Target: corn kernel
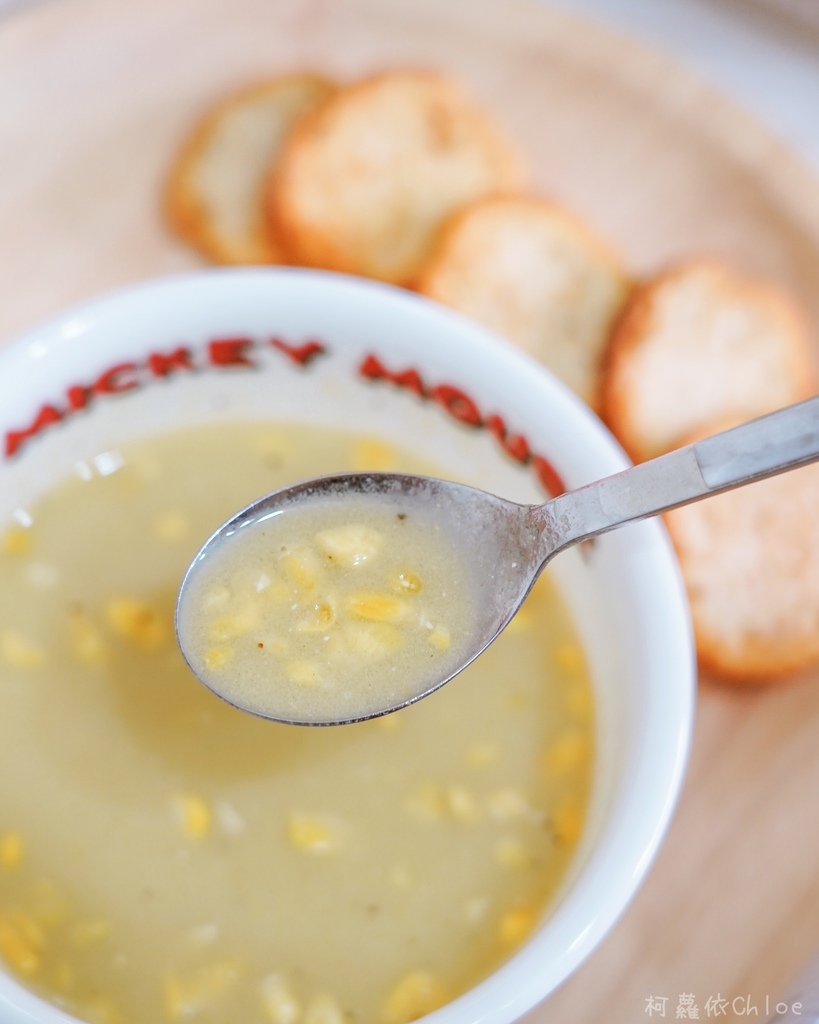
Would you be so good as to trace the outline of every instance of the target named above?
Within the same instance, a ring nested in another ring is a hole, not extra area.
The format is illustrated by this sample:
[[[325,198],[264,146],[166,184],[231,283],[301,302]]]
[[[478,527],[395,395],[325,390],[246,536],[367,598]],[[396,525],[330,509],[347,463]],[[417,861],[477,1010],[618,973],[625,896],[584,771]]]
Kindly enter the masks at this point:
[[[214,612],[224,608],[228,603],[232,595],[230,589],[223,585],[214,585],[208,589],[202,600],[202,607],[204,611]]]
[[[501,822],[523,817],[529,809],[529,804],[524,794],[514,788],[508,787],[493,791],[488,797],[487,804],[490,815],[494,820]]]
[[[338,827],[326,819],[321,817],[295,814],[290,817],[287,824],[287,835],[291,844],[298,849],[315,854],[325,854],[337,850],[341,845],[341,837]]]
[[[257,639],[257,647],[261,647],[268,654],[283,658],[292,653],[287,640],[264,632],[256,633]]]
[[[451,643],[451,638],[449,630],[445,627],[438,625],[432,631],[428,638],[428,642],[434,647],[439,650],[443,650],[448,649]]]
[[[236,964],[228,961],[215,963],[187,977],[171,977],[166,980],[165,989],[165,1008],[168,1019],[173,1022],[185,1021],[209,1009],[236,984],[239,974]]]
[[[384,1024],[408,1024],[444,1005],[449,1000],[449,992],[441,979],[431,972],[424,970],[416,970],[410,972],[400,979],[390,992],[382,1009],[381,1017]]]
[[[532,931],[536,922],[536,916],[534,910],[529,905],[522,905],[508,911],[502,915],[498,928],[498,939],[504,946],[516,946],[523,942]]]
[[[361,565],[377,556],[383,544],[383,537],[379,532],[360,524],[351,524],[321,532],[316,535],[316,541],[320,550],[330,559],[343,566],[352,567]]]
[[[45,664],[47,659],[44,650],[32,644],[15,631],[7,629],[0,632],[0,657],[9,665],[14,668],[37,668]]]
[[[422,583],[419,577],[414,573],[407,571],[403,571],[398,574],[396,582],[398,589],[402,592],[412,594],[418,594],[422,589]]]
[[[8,832],[0,837],[0,867],[10,870],[17,868],[23,861],[25,854],[25,849],[22,837],[19,832]]]
[[[266,604],[270,606],[276,603],[282,604],[286,602],[290,603],[292,599],[292,584],[280,576],[271,576],[267,573],[261,573],[254,584],[254,589],[257,594],[263,594]]]
[[[25,977],[31,977],[40,970],[44,943],[45,939],[41,928],[34,918],[25,914],[15,914],[0,918],[0,955],[13,970]]]
[[[581,650],[577,645],[571,644],[562,644],[555,649],[554,656],[554,660],[556,665],[559,669],[567,674],[575,675],[582,672],[585,664],[585,661]]]
[[[284,670],[288,680],[306,688],[316,687],[321,685],[322,679],[322,674],[318,665],[313,662],[306,660],[299,660],[290,662],[286,665]]]
[[[234,611],[221,616],[212,623],[209,630],[210,637],[217,642],[226,642],[241,636],[246,636],[259,626],[261,617],[258,606],[253,603],[249,603]]]
[[[344,1014],[338,1002],[330,995],[323,993],[319,993],[310,1000],[307,1006],[304,1018],[304,1024],[344,1024]]]
[[[588,762],[590,754],[590,745],[588,737],[578,730],[566,730],[550,744],[543,755],[542,762],[544,773],[547,778],[553,778],[568,775]]]
[[[296,626],[296,631],[300,633],[323,633],[332,626],[335,620],[335,614],[333,606],[329,600],[322,600],[315,603],[308,614]]]
[[[384,657],[398,650],[403,645],[404,640],[399,630],[394,626],[388,623],[359,623],[346,628],[344,634],[344,642],[350,652],[360,657],[374,659]]]
[[[359,594],[351,596],[348,602],[348,610],[355,617],[366,621],[394,623],[401,621],[406,615],[406,605],[401,601],[386,595],[370,594]]]
[[[366,439],[357,443],[353,450],[351,464],[354,471],[386,471],[396,467],[396,452],[392,446],[378,439]]]
[[[146,652],[154,653],[165,648],[171,639],[171,631],[167,622],[158,610],[145,602],[127,597],[112,599],[106,607],[107,620],[115,634]]]
[[[209,833],[212,826],[212,814],[208,804],[201,796],[190,794],[181,794],[177,799],[177,807],[181,821],[182,829],[186,837],[191,840],[203,840]]]
[[[13,525],[5,530],[0,536],[0,551],[9,555],[19,556],[28,554],[31,550],[32,546],[30,530],[21,526]]]
[[[215,647],[207,649],[204,654],[203,659],[205,666],[210,669],[220,669],[229,663],[233,656],[233,652],[231,648],[222,646],[224,647]]]
[[[405,802],[405,808],[416,817],[430,821],[440,821],[444,816],[447,810],[447,802],[442,787],[431,781],[425,781],[416,787]]]
[[[302,590],[312,590],[317,586],[321,578],[321,571],[318,558],[312,550],[302,547],[298,547],[284,554],[281,560],[282,567],[290,582]]]
[[[498,841],[495,849],[497,861],[504,866],[516,869],[521,869],[530,866],[532,862],[531,855],[525,846],[517,839],[510,837],[506,837]]]
[[[574,803],[567,803],[557,809],[552,816],[552,823],[556,839],[566,845],[572,845],[578,841],[583,829],[583,815],[579,806]]]
[[[82,610],[76,610],[71,613],[69,620],[69,640],[74,656],[80,663],[91,666],[98,666],[104,664],[107,659],[107,648],[102,633]]]
[[[488,766],[494,763],[499,759],[500,753],[500,748],[497,742],[486,742],[473,745],[467,752],[466,759],[467,767],[473,770],[477,770]]]
[[[187,536],[190,530],[190,521],[188,515],[180,509],[173,509],[167,511],[155,520],[153,527],[154,536],[160,543],[168,545],[176,544]]]
[[[465,824],[472,824],[479,820],[482,815],[477,801],[470,791],[462,786],[449,786],[446,791],[446,799],[449,812],[454,819]]]
[[[271,1024],[297,1024],[301,1017],[302,1011],[301,1005],[283,976],[276,973],[271,973],[263,978],[259,988],[263,1007]]]

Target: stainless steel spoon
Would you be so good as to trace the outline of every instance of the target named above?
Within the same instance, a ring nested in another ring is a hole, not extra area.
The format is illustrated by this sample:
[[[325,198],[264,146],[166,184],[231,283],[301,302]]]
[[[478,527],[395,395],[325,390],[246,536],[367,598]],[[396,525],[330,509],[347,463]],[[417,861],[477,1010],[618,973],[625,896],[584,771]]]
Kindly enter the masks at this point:
[[[345,494],[358,493],[425,502],[432,507],[437,521],[464,540],[464,557],[470,560],[481,583],[476,597],[477,619],[465,657],[438,680],[402,703],[330,721],[300,720],[296,715],[285,720],[302,724],[340,724],[386,713],[422,698],[450,680],[491,644],[515,615],[542,570],[555,555],[573,545],[619,527],[734,488],[808,464],[819,459],[819,396],[671,452],[538,505],[520,505],[468,486],[432,478],[395,474],[358,473],[327,477],[298,484],[258,499],[218,529],[202,548],[182,582],[177,601],[177,637],[193,568],[217,545],[230,544],[230,536],[246,525],[323,497],[336,501]],[[213,680],[200,677],[206,685],[218,692]],[[180,637],[182,652],[190,660]]]

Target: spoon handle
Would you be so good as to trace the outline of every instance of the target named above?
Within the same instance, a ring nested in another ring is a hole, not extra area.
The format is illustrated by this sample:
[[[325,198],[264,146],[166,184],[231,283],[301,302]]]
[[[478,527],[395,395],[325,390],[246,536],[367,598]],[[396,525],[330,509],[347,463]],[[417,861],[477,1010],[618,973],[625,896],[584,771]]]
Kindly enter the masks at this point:
[[[651,517],[680,506],[811,463],[819,459],[819,395],[643,463],[559,497],[537,509],[536,516],[542,521],[548,556],[570,545],[629,523]]]

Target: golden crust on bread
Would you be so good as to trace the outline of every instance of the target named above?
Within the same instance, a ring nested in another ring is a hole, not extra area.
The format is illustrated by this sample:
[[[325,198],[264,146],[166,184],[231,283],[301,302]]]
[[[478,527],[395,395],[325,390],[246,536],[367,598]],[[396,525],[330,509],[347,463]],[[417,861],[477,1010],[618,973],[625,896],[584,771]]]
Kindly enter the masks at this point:
[[[438,226],[456,207],[495,190],[517,188],[522,178],[520,160],[487,117],[448,78],[430,71],[402,71],[378,75],[338,91],[299,122],[273,171],[268,189],[268,207],[274,228],[284,240],[294,263],[354,273],[402,284],[411,283],[428,253]]]
[[[264,209],[264,187],[271,165],[296,119],[333,91],[333,84],[312,74],[296,74],[251,86],[217,104],[196,127],[182,149],[171,172],[166,194],[166,215],[175,232],[215,262],[232,264],[285,263],[285,254],[270,227]]]
[[[432,255],[420,274],[417,290],[460,311],[521,346],[547,366],[587,401],[596,400],[599,362],[612,320],[624,299],[629,284],[619,260],[584,224],[555,204],[542,199],[520,196],[495,196],[475,202],[454,215],[441,231]]]
[[[812,465],[669,512],[665,518],[678,555],[690,601],[700,663],[726,680],[737,683],[752,683],[780,679],[819,660],[819,520],[815,512],[819,504],[819,465]],[[684,444],[728,428],[734,423],[717,422]]]
[[[704,423],[726,417],[749,419],[808,397],[815,388],[815,373],[806,326],[794,302],[770,284],[748,278],[713,260],[697,260],[664,272],[634,290],[614,328],[604,362],[600,403],[604,419],[636,462],[669,450],[679,437],[694,432]]]

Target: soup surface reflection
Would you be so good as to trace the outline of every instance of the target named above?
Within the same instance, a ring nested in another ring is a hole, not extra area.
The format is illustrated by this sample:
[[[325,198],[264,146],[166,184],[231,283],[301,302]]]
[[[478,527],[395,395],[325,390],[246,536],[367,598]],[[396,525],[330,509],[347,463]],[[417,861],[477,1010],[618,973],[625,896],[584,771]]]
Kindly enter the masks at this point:
[[[214,527],[255,497],[299,479],[348,470],[436,471],[377,440],[299,426],[240,423],[191,429],[94,456],[0,531],[0,958],[19,979],[52,1002],[94,1024],[150,1024],[182,1022],[265,1024],[403,1024],[444,1003],[486,976],[525,940],[560,882],[584,825],[593,756],[593,707],[584,660],[567,617],[546,578],[498,642],[461,676],[421,703],[371,722],[318,731],[262,721],[226,705],[195,680],[176,647],[172,624],[176,590],[190,560]]]

